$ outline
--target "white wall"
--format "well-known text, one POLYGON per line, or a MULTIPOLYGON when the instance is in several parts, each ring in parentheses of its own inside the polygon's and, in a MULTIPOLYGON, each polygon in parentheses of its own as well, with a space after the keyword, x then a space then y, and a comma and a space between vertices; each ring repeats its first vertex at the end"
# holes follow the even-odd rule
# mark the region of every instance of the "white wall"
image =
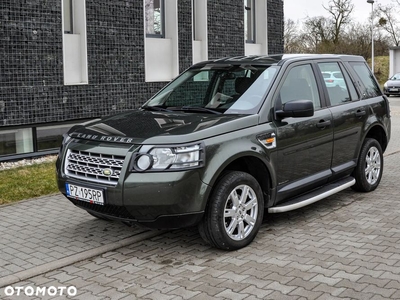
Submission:
POLYGON ((165 0, 165 38, 150 38, 146 37, 145 23, 144 26, 145 48, 145 78, 146 82, 156 82, 169 81, 176 77, 179 73, 178 33, 178 25, 177 4, 177 0, 165 0))
POLYGON ((207 12, 207 0, 192 0, 192 14, 195 13, 195 23, 193 27, 193 40, 192 44, 193 58, 193 64, 202 61, 208 60, 208 30, 207 25, 208 27, 207 12))
MULTIPOLYGON (((64 76, 64 85, 87 84, 88 82, 88 73, 86 31, 86 10, 85 1, 81 0, 72 0, 73 8, 73 34, 64 34, 64 21, 62 30, 63 36, 63 54, 64 76)), ((64 17, 64 10, 63 12, 62 11, 64 17)))
POLYGON ((396 73, 400 72, 400 47, 394 47, 389 49, 389 77, 393 76, 396 73))
POLYGON ((268 37, 267 8, 267 0, 255 0, 255 21, 256 19, 255 28, 255 43, 245 43, 245 55, 268 55, 268 37))

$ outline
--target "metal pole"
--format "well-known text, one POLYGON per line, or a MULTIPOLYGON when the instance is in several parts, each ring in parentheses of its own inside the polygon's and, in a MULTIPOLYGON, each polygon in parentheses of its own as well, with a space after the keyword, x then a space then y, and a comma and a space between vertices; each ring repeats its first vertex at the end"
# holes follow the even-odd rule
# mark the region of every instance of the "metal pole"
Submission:
POLYGON ((373 27, 374 15, 374 10, 373 6, 374 4, 374 0, 366 0, 368 1, 366 2, 371 4, 372 11, 371 12, 371 68, 374 75, 374 31, 373 27))

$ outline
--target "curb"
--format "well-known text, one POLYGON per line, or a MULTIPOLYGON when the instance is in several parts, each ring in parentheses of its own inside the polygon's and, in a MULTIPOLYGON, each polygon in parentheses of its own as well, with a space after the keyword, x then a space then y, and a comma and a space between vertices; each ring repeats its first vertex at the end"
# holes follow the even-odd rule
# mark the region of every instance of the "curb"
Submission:
POLYGON ((30 278, 36 276, 70 265, 74 263, 100 255, 104 253, 118 249, 129 245, 135 243, 163 234, 168 231, 158 230, 160 231, 149 231, 142 233, 136 235, 111 244, 104 245, 90 250, 85 251, 51 262, 26 270, 22 271, 0 278, 0 287, 5 287, 30 278))

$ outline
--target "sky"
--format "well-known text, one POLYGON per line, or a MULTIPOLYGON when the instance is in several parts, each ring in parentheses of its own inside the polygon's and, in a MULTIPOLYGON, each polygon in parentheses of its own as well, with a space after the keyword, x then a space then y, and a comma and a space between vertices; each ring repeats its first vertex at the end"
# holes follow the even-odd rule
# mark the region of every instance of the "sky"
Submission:
MULTIPOLYGON (((301 23, 307 17, 325 16, 329 16, 328 12, 324 9, 322 5, 328 7, 329 0, 284 0, 284 9, 285 19, 291 19, 295 21, 299 20, 301 23)), ((352 0, 354 7, 352 14, 356 21, 360 23, 367 23, 372 9, 371 4, 367 3, 367 0, 352 0)), ((375 0, 374 7, 375 8, 377 4, 386 5, 394 3, 390 0, 375 0)))

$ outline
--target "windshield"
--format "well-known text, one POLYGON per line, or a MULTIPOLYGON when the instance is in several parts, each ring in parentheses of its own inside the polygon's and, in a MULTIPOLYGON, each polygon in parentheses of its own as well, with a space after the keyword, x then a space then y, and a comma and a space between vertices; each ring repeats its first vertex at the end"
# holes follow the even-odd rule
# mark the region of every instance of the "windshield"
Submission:
POLYGON ((400 73, 398 73, 394 75, 389 79, 392 80, 400 80, 400 73))
POLYGON ((192 111, 208 113, 212 112, 219 113, 252 114, 257 113, 264 99, 265 94, 269 89, 277 71, 278 67, 274 66, 232 65, 223 64, 219 65, 211 64, 197 69, 190 69, 178 77, 142 106, 143 109, 158 109, 175 111, 179 110, 186 111, 192 111))

